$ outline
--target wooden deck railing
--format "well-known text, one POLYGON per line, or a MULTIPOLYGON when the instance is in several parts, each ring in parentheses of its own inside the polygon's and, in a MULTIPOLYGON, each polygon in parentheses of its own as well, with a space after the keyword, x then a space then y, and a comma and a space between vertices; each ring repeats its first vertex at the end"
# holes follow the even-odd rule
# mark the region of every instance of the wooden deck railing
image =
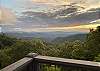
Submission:
POLYGON ((100 71, 100 62, 96 62, 86 61, 80 60, 70 59, 60 58, 54 57, 44 56, 38 55, 34 53, 31 53, 29 54, 24 58, 6 67, 0 70, 1 71, 100 71), (53 70, 50 70, 51 69, 53 70))

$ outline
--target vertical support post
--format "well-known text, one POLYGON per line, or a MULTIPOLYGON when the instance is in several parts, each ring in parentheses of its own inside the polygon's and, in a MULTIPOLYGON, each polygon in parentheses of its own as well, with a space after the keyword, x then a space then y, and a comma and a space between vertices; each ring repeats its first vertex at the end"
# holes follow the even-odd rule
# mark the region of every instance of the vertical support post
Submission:
POLYGON ((38 62, 34 60, 33 63, 33 71, 40 71, 40 67, 38 62))
POLYGON ((30 53, 27 55, 25 56, 28 57, 33 58, 33 59, 31 63, 28 65, 27 70, 28 71, 39 71, 37 70, 36 70, 38 66, 37 64, 38 63, 33 60, 35 60, 34 57, 38 56, 38 54, 34 53, 30 53))

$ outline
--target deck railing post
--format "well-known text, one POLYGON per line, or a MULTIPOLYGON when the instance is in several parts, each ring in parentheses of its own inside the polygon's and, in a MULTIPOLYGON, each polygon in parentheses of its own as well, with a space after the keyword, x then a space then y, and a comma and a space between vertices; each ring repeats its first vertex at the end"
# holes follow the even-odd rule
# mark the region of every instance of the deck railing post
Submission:
POLYGON ((39 55, 36 53, 28 53, 30 54, 26 55, 26 57, 33 58, 39 55))
POLYGON ((33 68, 33 71, 40 71, 39 63, 34 61, 33 66, 34 70, 33 68))
POLYGON ((34 61, 34 57, 38 56, 39 55, 35 53, 30 53, 27 55, 25 56, 28 57, 33 58, 33 60, 29 65, 27 68, 28 71, 38 71, 38 66, 37 62, 34 61))

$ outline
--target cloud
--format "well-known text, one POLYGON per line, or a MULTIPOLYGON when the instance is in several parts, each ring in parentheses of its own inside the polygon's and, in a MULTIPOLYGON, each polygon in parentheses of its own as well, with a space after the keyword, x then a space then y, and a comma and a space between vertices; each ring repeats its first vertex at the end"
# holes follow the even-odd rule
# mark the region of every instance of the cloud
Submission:
POLYGON ((100 7, 100 0, 68 0, 69 3, 73 3, 78 5, 81 6, 85 7, 87 9, 100 7))
POLYGON ((0 25, 9 25, 14 24, 15 20, 16 22, 16 18, 14 14, 15 13, 12 13, 10 9, 4 7, 0 7, 0 25))
POLYGON ((0 34, 2 32, 2 28, 0 26, 0 34))
MULTIPOLYGON (((11 9, 14 11, 20 12, 27 11, 24 15, 17 14, 19 18, 18 19, 16 27, 17 26, 22 28, 26 28, 24 29, 15 28, 15 29, 21 31, 19 30, 26 31, 39 31, 37 32, 42 31, 42 32, 49 31, 69 31, 67 30, 71 29, 71 31, 78 30, 76 31, 84 30, 86 31, 90 28, 86 28, 87 26, 86 24, 91 21, 94 20, 98 19, 98 14, 99 16, 98 12, 100 12, 100 8, 96 9, 98 10, 92 10, 90 11, 86 10, 86 12, 77 12, 78 7, 82 7, 84 6, 85 8, 89 8, 89 9, 94 7, 98 7, 98 6, 100 7, 100 0, 12 0, 8 3, 7 1, 7 5, 8 7, 10 3, 11 5, 11 9), (53 7, 57 7, 57 11, 55 11, 51 13, 49 12, 48 14, 48 10, 47 10, 49 7, 51 12, 51 6, 53 7), (58 10, 59 6, 61 8, 63 6, 63 9, 62 10, 58 10), (44 7, 47 11, 45 12, 41 10, 45 10, 43 9, 44 7), (68 8, 67 8, 68 6, 67 5, 71 6, 68 8), (83 24, 86 25, 86 26, 81 25, 83 24), (52 6, 53 5, 58 5, 56 6, 52 6), (65 9, 64 7, 65 5, 66 7, 65 9), (73 5, 73 6, 70 5, 74 4, 73 5), (40 26, 44 25, 43 26, 43 27, 40 26), (38 13, 37 11, 38 9, 38 13), (85 28, 83 28, 84 26, 85 28), (45 25, 47 26, 44 26, 45 25)), ((1 7, 0 10, 0 24, 7 25, 12 24, 16 21, 16 17, 12 11, 11 13, 11 10, 7 8, 1 7)), ((52 10, 56 10, 54 9, 56 8, 52 9, 52 10)))
POLYGON ((20 28, 16 28, 15 27, 16 31, 29 32, 58 32, 56 31, 63 32, 89 32, 89 31, 91 28, 96 29, 97 26, 100 26, 100 19, 96 20, 93 21, 89 23, 91 24, 85 25, 76 25, 65 27, 67 26, 57 27, 58 26, 54 27, 56 26, 42 28, 36 27, 38 28, 31 28, 33 27, 29 28, 24 28, 26 27, 20 28))
MULTIPOLYGON (((89 22, 99 19, 99 14, 100 8, 94 8, 89 10, 85 12, 77 12, 77 7, 70 7, 68 8, 64 8, 66 9, 56 11, 52 13, 50 12, 44 13, 46 12, 41 12, 27 11, 23 12, 23 14, 19 19, 23 24, 24 22, 24 27, 27 26, 27 27, 31 25, 36 25, 35 26, 36 28, 37 27, 41 28, 41 27, 42 24, 43 26, 46 25, 45 27, 47 27, 47 25, 50 27, 61 27, 68 26, 83 25, 81 24, 85 25, 90 23, 89 22), (39 25, 40 25, 40 26, 36 26, 37 25, 39 25)), ((34 26, 32 26, 30 26, 32 27, 34 26)))
POLYGON ((90 24, 88 25, 82 25, 78 26, 66 27, 54 27, 40 28, 17 28, 16 32, 17 31, 28 32, 58 32, 56 31, 63 32, 89 32, 90 27, 91 28, 95 28, 94 29, 98 26, 100 26, 100 24, 90 24))
POLYGON ((59 5, 65 5, 72 4, 76 4, 80 6, 82 6, 88 9, 89 8, 93 7, 94 8, 100 7, 100 0, 32 0, 34 4, 35 3, 40 3, 52 5, 56 6, 59 5))
POLYGON ((67 4, 67 0, 31 0, 35 3, 41 3, 54 5, 62 5, 67 4))

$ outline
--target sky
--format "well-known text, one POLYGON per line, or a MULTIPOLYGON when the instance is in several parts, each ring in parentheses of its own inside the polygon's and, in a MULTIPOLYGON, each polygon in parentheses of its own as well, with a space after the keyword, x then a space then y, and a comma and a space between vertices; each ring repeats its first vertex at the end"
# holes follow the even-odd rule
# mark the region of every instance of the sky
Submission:
POLYGON ((92 26, 90 22, 95 21, 99 19, 98 14, 99 16, 100 6, 100 0, 68 0, 0 0, 1 1, 0 8, 0 25, 9 28, 7 29, 12 29, 9 31, 23 31, 32 32, 30 31, 38 32, 55 31, 69 31, 70 29, 70 32, 75 31, 81 31, 88 32, 89 29, 97 27, 100 23, 94 23, 92 26), (64 5, 70 5, 65 7, 64 6, 64 5), (85 20, 85 15, 88 16, 86 18, 85 20), (91 17, 88 17, 89 16, 91 17), (94 18, 91 18, 92 17, 94 18))

